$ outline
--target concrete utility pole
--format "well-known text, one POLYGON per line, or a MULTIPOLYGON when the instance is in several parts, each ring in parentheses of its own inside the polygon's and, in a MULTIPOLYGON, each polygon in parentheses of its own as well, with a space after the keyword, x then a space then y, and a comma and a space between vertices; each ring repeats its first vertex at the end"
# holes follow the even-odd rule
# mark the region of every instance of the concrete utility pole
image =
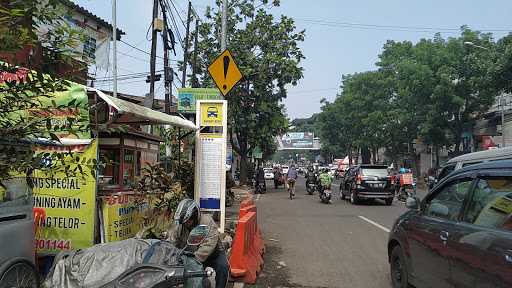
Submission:
POLYGON ((502 141, 502 148, 506 146, 506 139, 505 141, 506 134, 505 129, 504 112, 504 94, 502 93, 500 97, 501 115, 501 123, 502 141))
POLYGON ((227 11, 228 9, 227 0, 223 0, 222 3, 223 3, 222 12, 222 17, 221 36, 221 51, 223 51, 226 49, 227 45, 226 41, 227 35, 226 36, 227 30, 227 11))
POLYGON ((158 16, 158 7, 159 5, 158 0, 154 0, 153 3, 152 27, 152 41, 150 59, 150 92, 146 97, 144 102, 144 106, 148 108, 153 108, 154 97, 155 87, 155 81, 156 59, 157 37, 157 31, 156 23, 158 16))
POLYGON ((194 48, 192 64, 192 87, 196 89, 199 85, 198 86, 197 71, 197 58, 198 40, 199 20, 196 14, 195 30, 194 41, 194 48))
POLYGON ((168 25, 166 12, 164 4, 162 6, 163 22, 163 33, 162 38, 163 36, 164 60, 164 74, 165 96, 165 113, 170 114, 170 107, 172 103, 172 83, 173 77, 172 73, 173 73, 172 69, 169 65, 169 51, 168 36, 167 23, 168 25))
POLYGON ((113 97, 117 97, 117 21, 116 17, 117 19, 116 13, 117 15, 116 6, 116 0, 112 0, 112 25, 113 29, 112 34, 113 32, 113 63, 112 61, 113 67, 112 75, 113 77, 113 97))
POLYGON ((189 1, 188 4, 188 12, 187 17, 186 34, 185 38, 184 57, 184 65, 182 73, 182 88, 186 88, 186 72, 188 64, 188 57, 189 43, 190 23, 192 19, 191 17, 192 7, 191 1, 189 1))

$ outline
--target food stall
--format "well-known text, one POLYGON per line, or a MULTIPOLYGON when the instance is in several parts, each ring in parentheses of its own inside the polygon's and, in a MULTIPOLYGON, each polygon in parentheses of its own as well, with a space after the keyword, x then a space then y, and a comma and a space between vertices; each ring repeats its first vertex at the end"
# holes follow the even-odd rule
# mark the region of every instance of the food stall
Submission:
MULTIPOLYGON (((54 151, 71 152, 78 159, 94 159, 107 164, 92 175, 70 177, 60 174, 36 173, 34 195, 35 203, 34 207, 44 209, 46 215, 36 225, 36 250, 41 255, 52 255, 64 250, 87 248, 95 244, 121 240, 133 237, 141 227, 144 213, 152 204, 152 196, 145 196, 142 200, 140 195, 136 195, 133 188, 145 165, 159 163, 160 143, 164 141, 158 134, 148 133, 153 125, 171 125, 186 129, 196 130, 196 126, 191 121, 150 109, 128 101, 112 97, 96 89, 73 84, 68 91, 56 95, 55 100, 61 103, 73 103, 74 108, 61 117, 77 117, 81 114, 83 121, 89 121, 89 130, 73 137, 64 134, 59 143, 37 147, 40 152, 54 151)), ((60 121, 57 116, 51 121, 60 121)), ((62 114, 61 108, 58 113, 62 114)))

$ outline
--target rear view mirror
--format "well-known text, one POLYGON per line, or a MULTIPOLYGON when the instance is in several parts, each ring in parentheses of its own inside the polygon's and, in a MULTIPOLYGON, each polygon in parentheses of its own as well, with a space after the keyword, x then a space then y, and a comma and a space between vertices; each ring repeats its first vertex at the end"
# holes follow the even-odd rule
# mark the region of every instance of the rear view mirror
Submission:
POLYGON ((449 208, 446 206, 442 204, 438 203, 432 203, 430 206, 429 210, 431 215, 439 216, 445 218, 449 215, 449 208))
POLYGON ((419 208, 419 202, 420 202, 418 198, 416 197, 408 197, 406 200, 406 207, 409 209, 414 210, 418 210, 419 208))
POLYGON ((199 225, 196 227, 191 231, 187 240, 187 244, 190 246, 196 246, 201 244, 208 235, 209 233, 209 227, 206 225, 199 225))

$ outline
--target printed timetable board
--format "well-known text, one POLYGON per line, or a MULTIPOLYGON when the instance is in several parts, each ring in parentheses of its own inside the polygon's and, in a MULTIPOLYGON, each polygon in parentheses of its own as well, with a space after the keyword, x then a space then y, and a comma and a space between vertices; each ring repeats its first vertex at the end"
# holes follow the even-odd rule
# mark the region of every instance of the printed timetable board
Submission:
POLYGON ((223 232, 225 213, 224 205, 225 197, 226 166, 227 112, 227 100, 198 100, 196 106, 196 122, 199 129, 196 134, 196 162, 195 197, 199 204, 201 209, 207 211, 221 211, 221 229, 223 232))

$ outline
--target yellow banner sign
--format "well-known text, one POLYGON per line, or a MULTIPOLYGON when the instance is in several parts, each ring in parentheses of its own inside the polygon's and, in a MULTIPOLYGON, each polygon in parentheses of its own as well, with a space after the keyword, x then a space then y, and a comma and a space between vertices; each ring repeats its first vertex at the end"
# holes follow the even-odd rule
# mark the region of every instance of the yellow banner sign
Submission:
POLYGON ((144 213, 150 208, 150 198, 145 198, 143 199, 137 196, 124 194, 126 195, 113 195, 106 198, 102 199, 102 209, 104 233, 106 242, 118 241, 134 237, 139 230, 143 227, 144 217, 144 213))
MULTIPOLYGON (((95 175, 87 175, 75 177, 67 177, 64 172, 56 172, 50 175, 40 171, 33 172, 34 191, 34 208, 41 208, 44 212, 44 217, 41 217, 36 224, 35 233, 35 247, 37 252, 43 254, 54 254, 64 250, 78 249, 90 247, 94 244, 94 231, 96 182, 95 175)), ((77 146, 74 147, 75 155, 87 159, 97 159, 97 141, 93 140, 89 145, 85 145, 81 148, 77 146)))
POLYGON ((201 103, 200 109, 201 113, 201 126, 223 126, 223 103, 201 103))

